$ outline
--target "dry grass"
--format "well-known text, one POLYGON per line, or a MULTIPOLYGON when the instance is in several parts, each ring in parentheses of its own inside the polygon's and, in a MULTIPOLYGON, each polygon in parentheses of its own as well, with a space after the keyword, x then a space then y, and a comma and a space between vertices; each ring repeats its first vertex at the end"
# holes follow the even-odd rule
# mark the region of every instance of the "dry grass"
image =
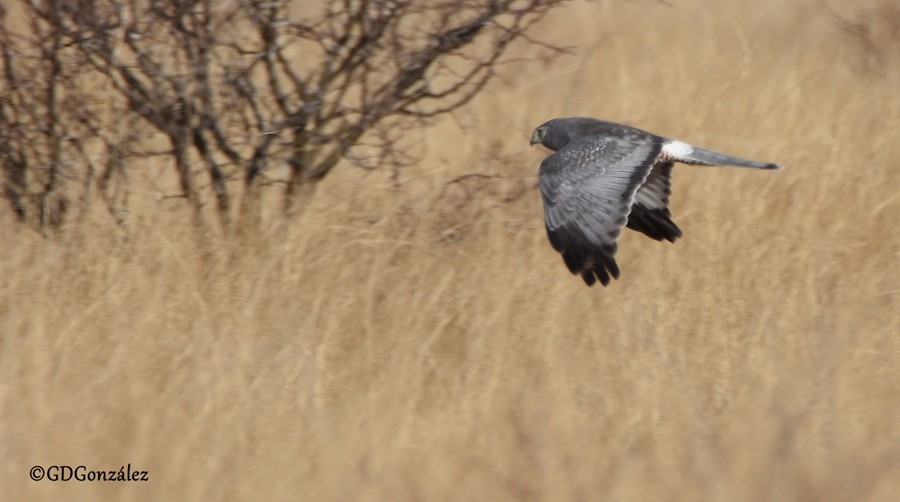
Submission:
POLYGON ((862 2, 832 14, 819 1, 711 2, 698 1, 577 3, 542 26, 545 38, 577 44, 576 56, 512 68, 473 107, 417 138, 423 161, 392 182, 387 173, 343 169, 328 180, 301 219, 285 226, 272 219, 257 236, 197 239, 177 201, 155 201, 149 173, 135 179, 131 230, 124 235, 101 210, 49 240, 15 226, 5 210, 0 245, 0 497, 4 500, 294 500, 862 500, 895 500, 900 492, 900 153, 900 51, 896 17, 871 14, 890 2, 862 2), (600 116, 744 156, 783 163, 779 173, 685 167, 675 169, 674 213, 686 236, 673 246, 627 232, 620 245, 621 280, 606 289, 588 289, 566 270, 544 236, 535 170, 544 153, 526 147, 531 128, 549 117, 572 114, 600 116), (114 469, 128 462, 150 472, 150 483, 34 483, 27 478, 31 465, 67 464, 114 469), (498 177, 446 183, 457 176, 476 172, 498 177))

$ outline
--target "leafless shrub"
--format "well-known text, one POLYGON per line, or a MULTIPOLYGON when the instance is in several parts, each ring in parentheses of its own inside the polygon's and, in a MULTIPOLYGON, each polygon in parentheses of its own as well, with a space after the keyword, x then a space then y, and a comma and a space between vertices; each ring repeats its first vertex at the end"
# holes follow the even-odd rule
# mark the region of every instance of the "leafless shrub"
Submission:
POLYGON ((164 139, 182 194, 200 215, 202 175, 207 177, 223 226, 230 225, 235 186, 243 185, 244 211, 252 207, 260 186, 283 185, 284 209, 289 214, 342 159, 370 169, 398 163, 403 157, 402 137, 406 131, 465 105, 487 85, 513 41, 540 44, 526 35, 529 28, 563 0, 333 0, 311 9, 308 2, 241 0, 17 0, 17 16, 1 12, 0 35, 4 46, 0 109, 0 144, 6 196, 22 217, 27 211, 23 199, 34 194, 43 207, 60 200, 56 213, 63 213, 65 198, 57 198, 62 178, 80 181, 86 190, 94 182, 115 215, 128 199, 113 181, 127 179, 129 159, 151 154, 146 138, 152 133, 164 139), (28 28, 17 32, 14 18, 28 18, 28 28), (270 166, 280 166, 284 176, 273 175, 270 166), (149 129, 137 135, 138 123, 149 129))

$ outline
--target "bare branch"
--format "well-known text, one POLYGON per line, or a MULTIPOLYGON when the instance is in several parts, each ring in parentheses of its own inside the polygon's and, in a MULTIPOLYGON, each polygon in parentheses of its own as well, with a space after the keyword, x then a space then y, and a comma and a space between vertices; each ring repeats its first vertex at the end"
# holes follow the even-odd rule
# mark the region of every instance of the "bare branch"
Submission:
POLYGON ((554 54, 562 50, 528 36, 530 28, 564 0, 337 0, 325 2, 319 11, 302 10, 289 0, 190 0, 11 0, 29 19, 28 29, 20 32, 0 8, 0 33, 2 72, 0 96, 0 141, 4 191, 14 207, 23 207, 28 193, 61 194, 62 180, 73 178, 95 180, 110 209, 125 202, 111 186, 112 179, 123 179, 135 160, 152 154, 168 156, 184 195, 200 220, 204 197, 213 197, 223 226, 229 227, 234 174, 242 172, 244 197, 258 196, 254 186, 271 165, 288 166, 285 177, 265 184, 285 187, 285 206, 289 212, 310 188, 344 160, 366 168, 402 165, 410 160, 398 143, 401 133, 468 104, 492 81, 513 42, 531 44, 554 54), (167 150, 147 143, 148 137, 167 138, 167 150), (104 152, 105 160, 92 159, 89 152, 104 152), (208 184, 194 179, 205 172, 208 184), (40 146, 28 138, 42 137, 40 146))

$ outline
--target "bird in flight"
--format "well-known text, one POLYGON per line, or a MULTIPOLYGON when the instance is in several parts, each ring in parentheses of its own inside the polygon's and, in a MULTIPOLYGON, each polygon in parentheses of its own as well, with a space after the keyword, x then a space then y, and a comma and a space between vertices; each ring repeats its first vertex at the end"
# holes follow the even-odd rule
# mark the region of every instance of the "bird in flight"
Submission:
POLYGON ((725 165, 770 170, 781 169, 777 164, 753 161, 727 155, 656 135, 630 126, 590 118, 570 117, 553 119, 537 127, 531 136, 531 145, 539 143, 555 152, 542 161, 539 172, 539 182, 544 208, 546 230, 551 244, 561 255, 572 274, 580 275, 589 287, 598 281, 605 286, 614 278, 619 278, 619 269, 614 258, 617 248, 617 239, 624 225, 656 240, 673 242, 683 234, 674 222, 668 206, 671 189, 670 175, 674 162, 699 165, 725 165))

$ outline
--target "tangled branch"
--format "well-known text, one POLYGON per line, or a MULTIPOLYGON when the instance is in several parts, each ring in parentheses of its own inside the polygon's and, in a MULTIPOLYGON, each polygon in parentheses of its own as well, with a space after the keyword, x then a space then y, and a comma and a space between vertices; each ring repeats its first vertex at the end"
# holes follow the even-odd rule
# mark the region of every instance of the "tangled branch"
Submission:
POLYGON ((151 132, 165 139, 182 194, 200 214, 199 176, 206 175, 223 225, 229 226, 235 181, 243 180, 245 198, 254 198, 261 179, 270 178, 270 166, 283 166, 284 208, 290 214, 315 183, 328 175, 343 159, 371 169, 398 161, 405 154, 398 142, 403 132, 468 104, 489 82, 513 42, 537 43, 525 33, 563 0, 332 0, 311 14, 303 2, 248 0, 225 2, 209 0, 17 0, 17 15, 29 18, 30 28, 17 33, 10 13, 0 11, 0 35, 4 45, 0 142, 6 195, 17 208, 39 177, 38 192, 46 195, 57 191, 61 174, 97 183, 113 214, 123 198, 109 195, 111 179, 127 179, 127 160, 139 154, 151 132), (87 150, 103 150, 101 166, 87 150), (37 134, 44 142, 27 144, 37 134), (144 134, 127 134, 145 127, 144 134))

